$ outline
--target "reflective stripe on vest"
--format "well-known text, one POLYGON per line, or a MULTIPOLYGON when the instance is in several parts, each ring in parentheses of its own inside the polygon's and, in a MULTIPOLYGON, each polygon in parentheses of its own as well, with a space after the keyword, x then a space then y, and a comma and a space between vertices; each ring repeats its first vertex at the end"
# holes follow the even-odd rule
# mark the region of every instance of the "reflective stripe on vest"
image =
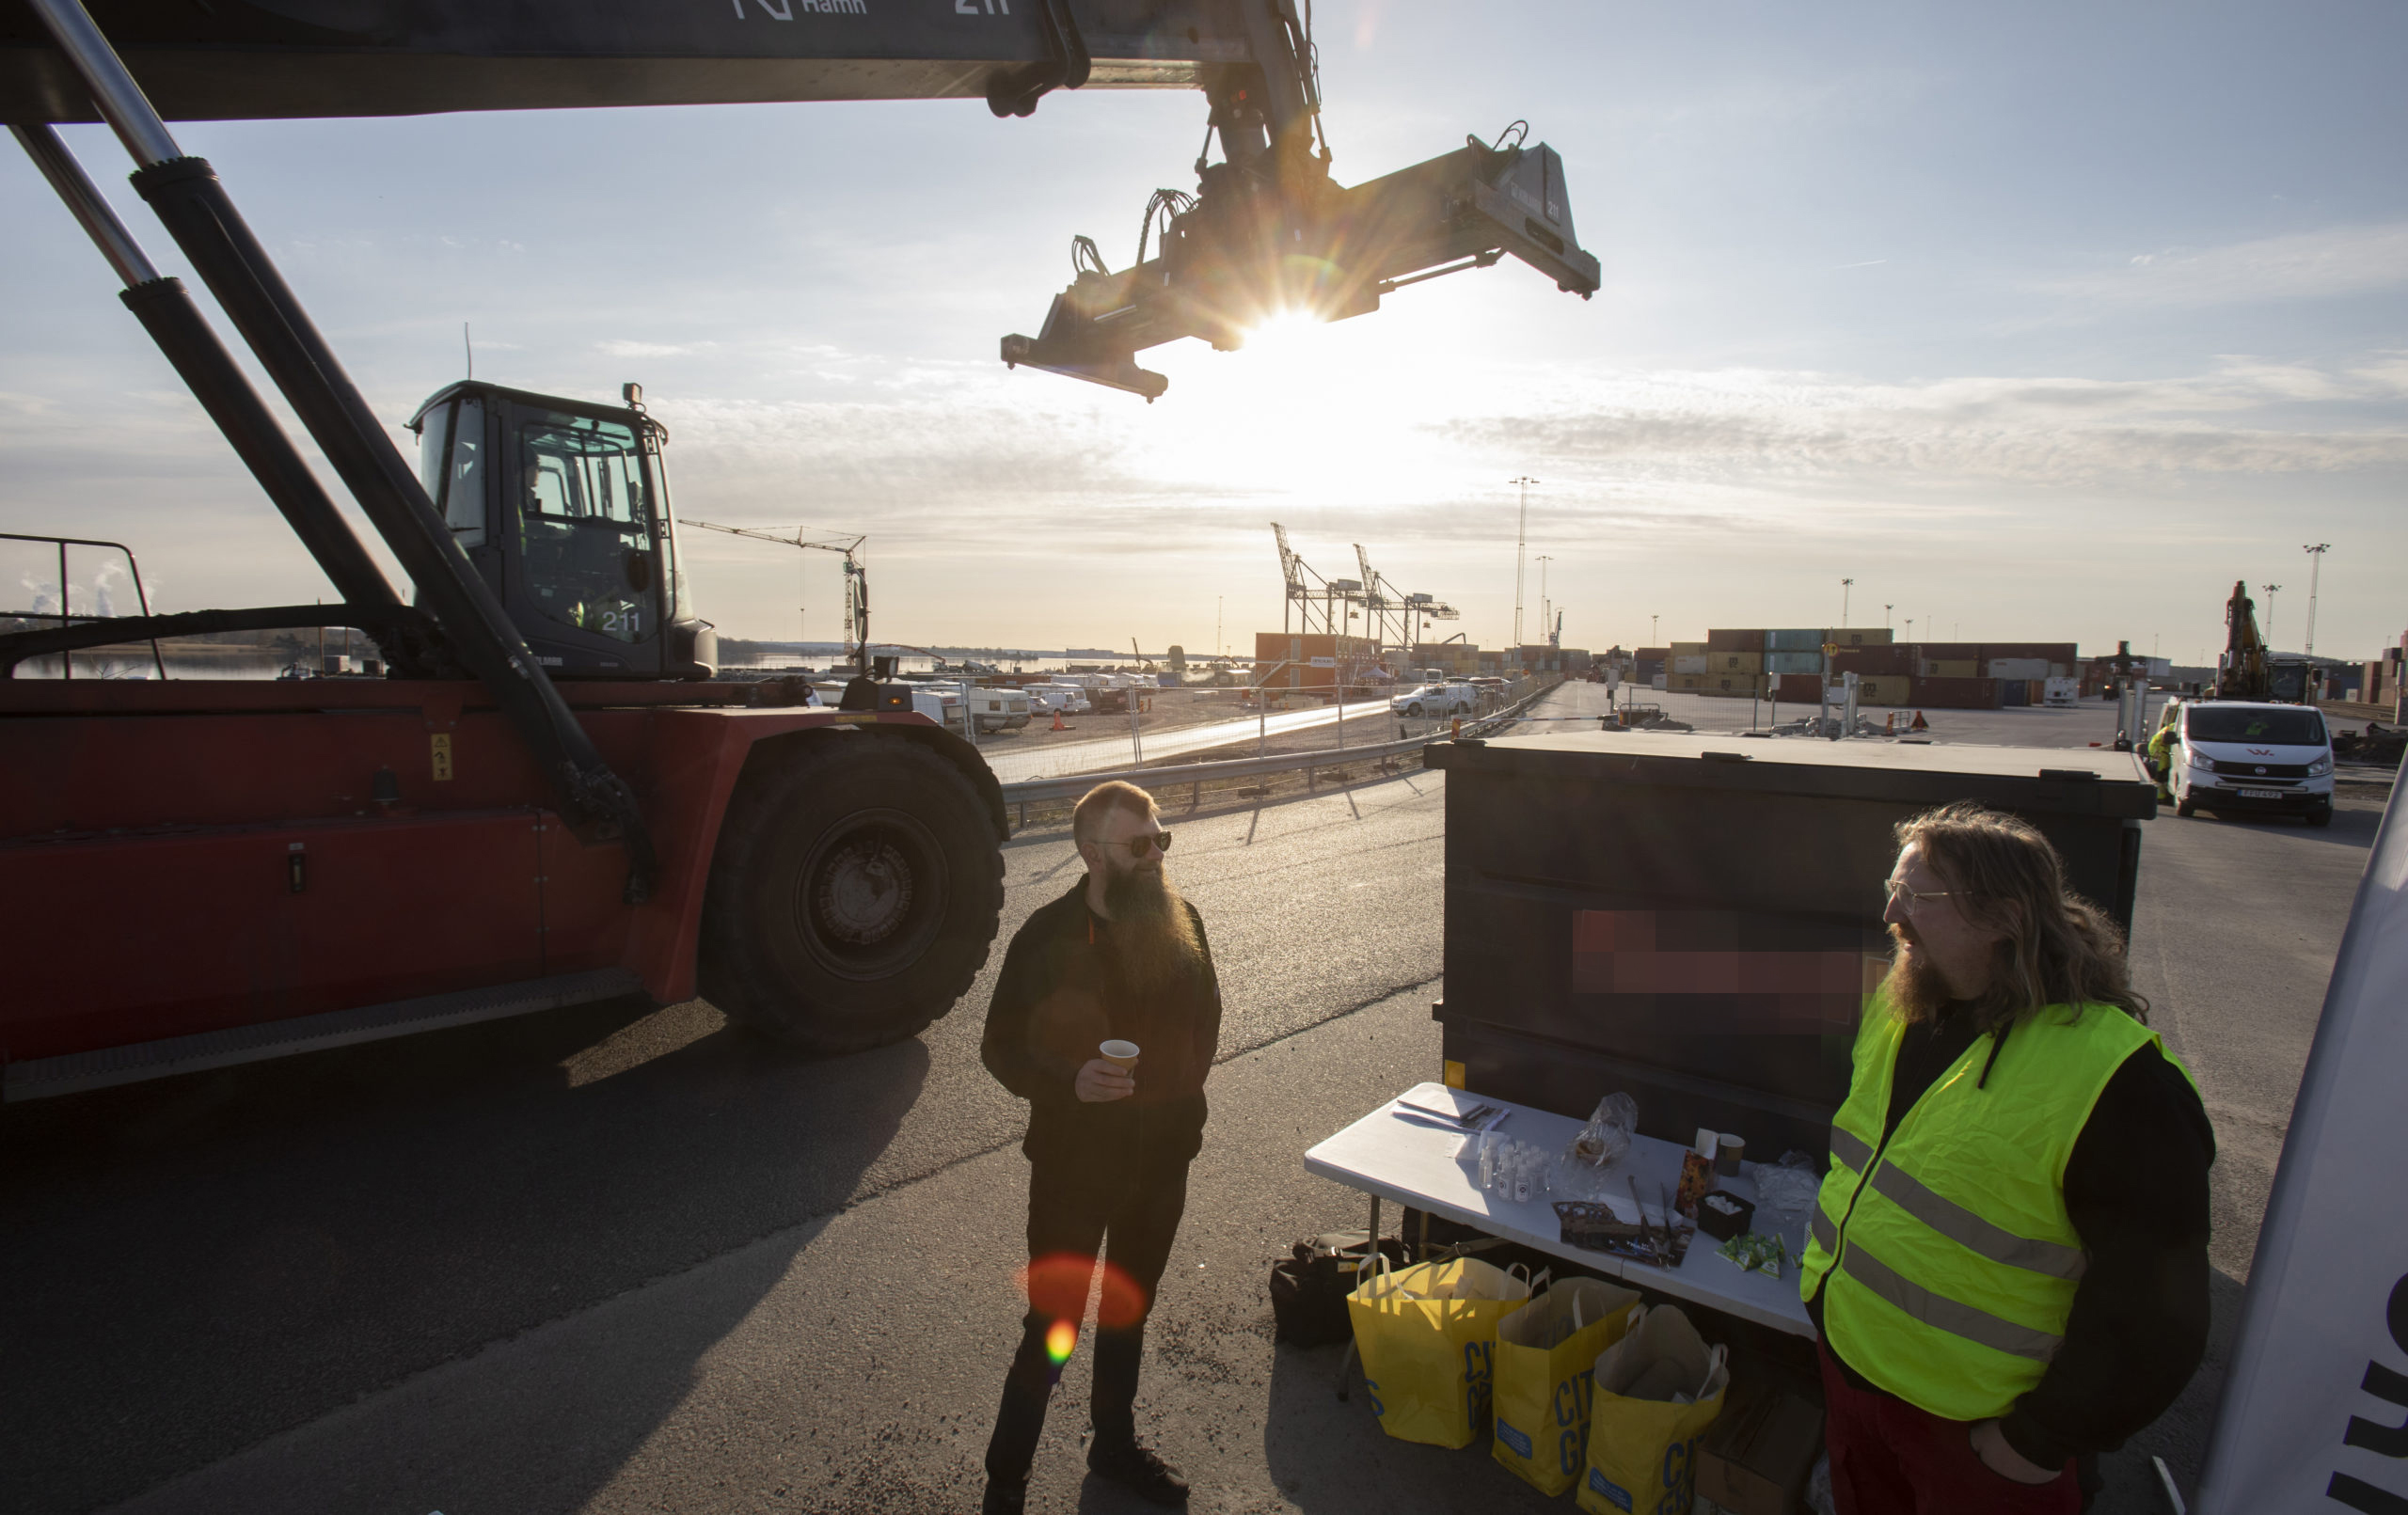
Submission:
POLYGON ((1923 1094, 1883 1140, 1901 1025, 1877 997, 1861 1027, 1850 1090, 1830 1130, 1832 1163, 1818 1198, 1800 1277, 1804 1296, 1822 1294, 1824 1326, 1839 1354, 1866 1378, 1921 1408, 1950 1419, 1975 1420, 2001 1413, 2038 1381, 2057 1349, 2085 1260, 2061 1194, 2064 1166, 2100 1091, 2131 1054, 2158 1038, 2112 1006, 2049 1007, 2010 1031, 1987 1084, 1979 1078, 1994 1044, 1982 1036, 1923 1094))

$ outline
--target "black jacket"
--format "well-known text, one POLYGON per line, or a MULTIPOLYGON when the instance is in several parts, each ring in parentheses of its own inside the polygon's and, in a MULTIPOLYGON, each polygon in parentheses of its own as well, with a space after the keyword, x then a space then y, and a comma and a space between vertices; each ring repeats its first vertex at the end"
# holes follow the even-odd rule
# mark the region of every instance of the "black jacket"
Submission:
MULTIPOLYGON (((1067 893, 1035 912, 1013 938, 997 979, 982 1042, 982 1061, 1005 1087, 1032 1104, 1023 1151, 1032 1160, 1107 1167, 1126 1162, 1185 1164, 1199 1149, 1208 1109, 1203 1089, 1217 1046, 1222 1003, 1207 944, 1198 969, 1152 997, 1132 992, 1112 948, 1113 923, 1095 914, 1086 903, 1086 876, 1067 893), (1133 1041, 1141 1049, 1134 1095, 1122 1100, 1090 1103, 1076 1098, 1074 1077, 1105 1038, 1133 1041)), ((1205 941, 1200 915, 1185 905, 1200 943, 1205 941)))
MULTIPOLYGON (((2144 1047, 2128 1058, 2104 1087, 2069 1156, 2064 1178, 2064 1200, 2087 1258, 2058 1352, 2039 1382, 2001 1420, 2005 1439, 2021 1456, 2041 1466, 2057 1466, 2070 1457, 2114 1450, 2162 1414, 2179 1394, 2203 1357, 2209 1328, 2209 1170, 2215 1154, 2214 1131, 2194 1088, 2154 1047, 2144 1047)), ((1897 1053, 1883 1140, 1928 1088, 1976 1039, 1970 1018, 1951 1007, 1935 1019, 1909 1027, 1897 1053)), ((1839 1365, 1852 1387, 1880 1393, 1842 1359, 1839 1365)), ((1823 1305, 1818 1292, 1807 1305, 1819 1332, 1823 1305)))

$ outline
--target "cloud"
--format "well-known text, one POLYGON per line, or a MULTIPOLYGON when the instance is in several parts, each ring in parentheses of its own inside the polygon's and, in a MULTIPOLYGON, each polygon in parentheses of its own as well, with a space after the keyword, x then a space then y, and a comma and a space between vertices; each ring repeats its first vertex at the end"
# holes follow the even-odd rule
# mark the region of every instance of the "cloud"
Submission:
POLYGON ((2392 289, 2408 282, 2408 220, 2369 225, 2336 227, 2202 249, 2166 249, 2131 256, 2123 267, 2042 283, 2040 291, 2056 295, 2126 306, 2186 308, 2261 301, 2328 298, 2392 289))

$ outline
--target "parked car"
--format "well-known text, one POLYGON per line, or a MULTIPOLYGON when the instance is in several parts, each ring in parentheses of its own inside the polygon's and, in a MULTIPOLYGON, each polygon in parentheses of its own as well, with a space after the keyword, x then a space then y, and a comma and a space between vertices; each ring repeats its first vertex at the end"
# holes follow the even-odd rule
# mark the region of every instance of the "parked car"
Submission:
POLYGON ((1416 718, 1434 717, 1441 718, 1476 714, 1479 702, 1478 690, 1469 683, 1425 685, 1391 698, 1392 714, 1416 718))

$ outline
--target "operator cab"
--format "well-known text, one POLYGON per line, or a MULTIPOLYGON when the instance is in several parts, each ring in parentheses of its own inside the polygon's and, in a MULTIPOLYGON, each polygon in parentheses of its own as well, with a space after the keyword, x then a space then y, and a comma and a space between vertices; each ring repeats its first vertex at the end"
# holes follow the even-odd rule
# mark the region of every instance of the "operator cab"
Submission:
POLYGON ((715 673, 716 633, 696 616, 678 552, 663 456, 667 433, 642 406, 640 387, 626 386, 626 404, 615 407, 464 380, 436 392, 408 422, 420 440, 420 478, 435 507, 546 671, 555 678, 708 679, 715 673))

